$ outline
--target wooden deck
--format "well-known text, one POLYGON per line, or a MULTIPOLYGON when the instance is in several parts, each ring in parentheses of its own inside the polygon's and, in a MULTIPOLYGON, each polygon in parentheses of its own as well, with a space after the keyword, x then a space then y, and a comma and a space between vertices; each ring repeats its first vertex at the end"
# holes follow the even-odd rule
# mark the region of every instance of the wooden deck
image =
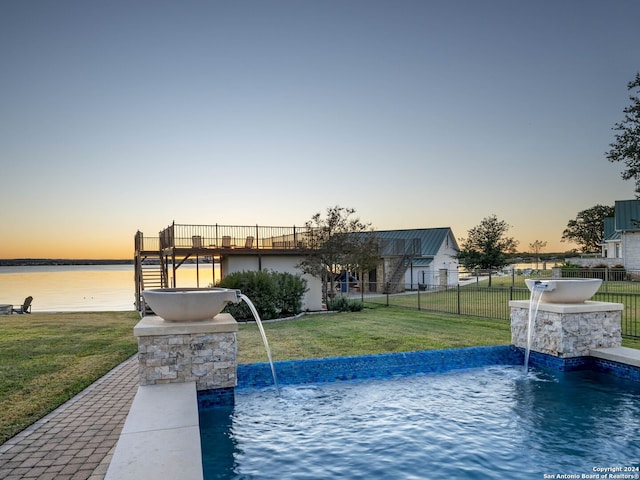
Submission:
POLYGON ((142 312, 145 308, 142 291, 149 288, 158 288, 177 287, 169 284, 169 269, 173 270, 172 278, 175 284, 175 271, 188 260, 204 258, 214 263, 222 261, 225 256, 238 255, 301 255, 310 248, 309 232, 306 228, 261 226, 189 225, 173 223, 159 233, 159 237, 146 237, 139 230, 135 236, 135 272, 136 308, 142 312))

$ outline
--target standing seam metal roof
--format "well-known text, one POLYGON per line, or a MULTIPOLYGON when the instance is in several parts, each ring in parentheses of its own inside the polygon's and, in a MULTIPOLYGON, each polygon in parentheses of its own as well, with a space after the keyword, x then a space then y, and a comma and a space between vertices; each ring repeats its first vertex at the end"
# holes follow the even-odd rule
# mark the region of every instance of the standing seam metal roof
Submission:
POLYGON ((615 229, 619 231, 636 231, 640 230, 640 200, 623 200, 615 202, 615 229))
POLYGON ((382 253, 382 255, 396 255, 399 253, 396 247, 404 242, 405 248, 409 248, 412 242, 419 242, 418 255, 423 256, 435 256, 444 242, 447 235, 451 235, 452 248, 459 249, 450 227, 443 227, 441 228, 416 229, 398 230, 376 231, 372 232, 385 243, 382 253))

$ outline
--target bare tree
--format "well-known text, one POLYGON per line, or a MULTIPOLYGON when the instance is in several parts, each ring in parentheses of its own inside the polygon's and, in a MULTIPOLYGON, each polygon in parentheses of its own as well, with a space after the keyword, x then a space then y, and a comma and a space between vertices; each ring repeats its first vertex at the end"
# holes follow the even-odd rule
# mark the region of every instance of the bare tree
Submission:
POLYGON ((542 250, 547 246, 547 242, 545 241, 535 240, 533 243, 529 244, 529 248, 531 249, 531 253, 533 253, 536 259, 536 269, 538 269, 538 263, 540 259, 539 256, 542 250))

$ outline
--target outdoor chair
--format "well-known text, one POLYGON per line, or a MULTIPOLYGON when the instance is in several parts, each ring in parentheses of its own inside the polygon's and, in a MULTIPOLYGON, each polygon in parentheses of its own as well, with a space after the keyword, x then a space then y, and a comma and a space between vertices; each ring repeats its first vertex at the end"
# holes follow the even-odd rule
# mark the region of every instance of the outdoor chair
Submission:
POLYGON ((12 308, 12 313, 23 314, 27 314, 31 313, 31 305, 33 298, 32 296, 29 296, 25 298, 24 303, 16 308, 12 308))

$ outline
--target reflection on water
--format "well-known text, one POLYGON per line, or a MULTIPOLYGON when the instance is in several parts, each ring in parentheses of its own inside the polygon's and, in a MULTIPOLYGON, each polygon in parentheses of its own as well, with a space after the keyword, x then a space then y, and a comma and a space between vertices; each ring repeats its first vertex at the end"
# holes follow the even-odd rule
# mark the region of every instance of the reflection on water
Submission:
MULTIPOLYGON (((135 309, 135 290, 133 265, 104 265, 90 266, 46 266, 0 267, 0 303, 19 305, 29 295, 33 297, 32 312, 61 311, 126 311, 135 309)), ((180 266, 176 274, 177 287, 205 287, 213 283, 213 265, 207 264, 198 266, 189 264, 180 266)), ((218 266, 216 265, 216 279, 220 279, 218 266)))

